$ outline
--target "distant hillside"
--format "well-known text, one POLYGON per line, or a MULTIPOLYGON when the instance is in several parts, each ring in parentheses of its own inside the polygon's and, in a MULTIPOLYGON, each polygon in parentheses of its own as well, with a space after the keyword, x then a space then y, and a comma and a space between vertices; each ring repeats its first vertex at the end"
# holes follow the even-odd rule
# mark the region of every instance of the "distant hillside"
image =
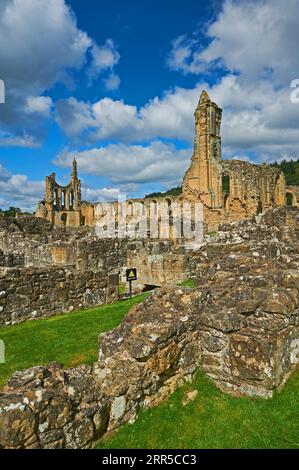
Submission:
POLYGON ((22 215, 31 215, 31 213, 27 212, 22 212, 20 208, 12 207, 12 206, 8 208, 10 209, 4 210, 3 211, 0 207, 0 215, 4 215, 10 217, 16 217, 17 214, 22 215))
POLYGON ((270 166, 274 166, 281 169, 284 172, 286 180, 287 185, 298 185, 299 187, 299 159, 295 160, 290 160, 288 161, 284 160, 280 163, 275 162, 270 166))
POLYGON ((171 196, 177 196, 181 195, 182 191, 182 187, 180 186, 173 188, 165 192, 157 192, 151 193, 145 196, 145 198, 155 198, 171 196))

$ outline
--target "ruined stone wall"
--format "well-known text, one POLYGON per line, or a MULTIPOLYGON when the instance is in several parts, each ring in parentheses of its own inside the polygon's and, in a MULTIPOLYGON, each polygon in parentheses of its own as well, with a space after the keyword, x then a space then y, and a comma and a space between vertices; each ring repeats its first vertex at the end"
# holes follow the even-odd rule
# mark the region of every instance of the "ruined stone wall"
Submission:
POLYGON ((41 219, 37 219, 33 217, 24 217, 16 219, 3 216, 0 220, 0 251, 0 266, 20 266, 21 259, 23 259, 23 266, 30 267, 47 267, 59 265, 67 266, 76 269, 90 269, 94 270, 98 268, 105 269, 111 272, 118 269, 125 257, 125 252, 126 242, 116 239, 100 239, 96 236, 94 228, 84 227, 68 228, 70 227, 57 227, 52 224, 41 219), (8 261, 10 257, 16 261, 8 261), (4 260, 6 255, 7 261, 4 260))
POLYGON ((14 374, 0 394, 0 448, 75 448, 88 447, 106 432, 113 430, 127 422, 133 422, 142 407, 154 406, 162 401, 186 380, 190 381, 199 367, 225 392, 270 398, 275 389, 282 387, 298 363, 299 323, 299 255, 299 214, 297 208, 268 211, 256 224, 248 222, 224 226, 217 243, 207 243, 194 256, 194 273, 198 286, 194 289, 167 287, 158 290, 141 304, 134 306, 121 324, 112 331, 101 334, 99 338, 99 359, 94 365, 65 370, 59 365, 39 366, 14 374))
POLYGON ((1 217, 0 225, 0 325, 18 322, 28 319, 38 318, 83 307, 99 305, 116 300, 118 294, 119 272, 121 276, 121 281, 125 282, 125 269, 134 266, 138 271, 138 280, 133 287, 136 292, 148 285, 160 286, 166 284, 177 284, 188 277, 188 267, 189 251, 180 245, 176 245, 173 241, 101 239, 97 238, 93 229, 87 227, 73 228, 52 226, 49 222, 31 217, 16 218, 1 217))
POLYGON ((78 178, 77 169, 77 163, 74 158, 72 165, 72 172, 70 181, 66 186, 62 186, 57 183, 55 173, 53 173, 49 176, 46 177, 46 183, 44 199, 37 205, 36 214, 37 218, 42 218, 58 226, 77 226, 84 225, 84 222, 81 217, 81 182, 78 178))
POLYGON ((270 166, 266 164, 260 165, 255 165, 242 161, 236 160, 228 161, 222 161, 222 175, 226 175, 229 179, 229 192, 224 196, 223 205, 224 211, 226 212, 224 220, 233 221, 237 221, 251 217, 268 209, 285 205, 285 198, 286 190, 284 177, 279 169, 270 166))
POLYGON ((292 203, 288 205, 297 206, 299 206, 299 186, 288 186, 286 189, 286 195, 288 195, 288 193, 291 197, 291 201, 287 201, 292 203))
POLYGON ((0 269, 0 326, 17 323, 30 319, 35 319, 80 309, 104 304, 117 300, 118 292, 118 280, 112 275, 108 276, 106 271, 99 271, 95 272, 87 270, 78 272, 56 267, 49 268, 10 268, 0 269))
POLYGON ((129 242, 127 246, 127 265, 137 268, 139 274, 138 283, 144 285, 161 286, 167 284, 177 284, 183 281, 189 277, 189 257, 192 256, 189 249, 183 245, 177 244, 173 240, 165 241, 154 241, 148 240, 144 241, 138 240, 137 241, 129 242))
MULTIPOLYGON (((256 165, 238 160, 222 160, 221 149, 221 128, 222 109, 212 101, 206 91, 202 91, 195 113, 195 130, 194 149, 190 164, 184 176, 181 196, 160 198, 158 200, 170 205, 175 202, 203 203, 204 221, 208 230, 217 230, 220 224, 226 221, 239 221, 271 208, 280 207, 286 205, 286 186, 284 174, 281 170, 266 164, 256 165), (225 187, 224 178, 228 178, 229 188, 225 187)), ((69 185, 62 187, 55 182, 55 173, 46 178, 45 199, 38 205, 36 216, 52 221, 56 225, 78 226, 83 225, 94 226, 106 218, 116 222, 119 215, 118 201, 108 204, 81 202, 81 184, 78 178, 76 161, 74 159, 72 175, 69 185), (62 194, 66 202, 62 202, 62 194), (70 205, 71 198, 75 201, 70 205)), ((146 211, 153 220, 156 211, 150 212, 150 206, 157 205, 157 199, 153 198, 127 200, 124 204, 127 222, 134 222, 134 205, 139 204, 141 208, 141 212, 146 211)), ((297 204, 297 196, 295 191, 289 188, 287 194, 292 195, 293 205, 297 204)), ((167 239, 184 238, 170 229, 167 239)), ((147 238, 147 234, 143 234, 143 238, 147 238)))
MULTIPOLYGON (((229 392, 270 397, 274 389, 282 386, 296 365, 296 345, 299 337, 298 310, 294 296, 281 293, 278 299, 269 292, 266 297, 250 298, 241 295, 239 310, 234 310, 223 302, 219 307, 215 301, 218 289, 208 291, 185 289, 164 289, 154 294, 142 304, 133 308, 120 326, 111 332, 100 335, 99 360, 93 365, 64 370, 60 365, 39 366, 14 374, 0 394, 0 448, 79 448, 88 447, 106 432, 114 430, 126 422, 133 422, 141 408, 155 406, 165 399, 186 380, 191 381, 198 367, 202 368, 221 389, 229 392), (213 291, 212 303, 208 297, 213 291)), ((284 290, 298 282, 298 277, 287 277, 284 290)))
POLYGON ((49 222, 31 217, 27 217, 15 219, 2 217, 0 223, 0 325, 19 322, 29 319, 39 318, 80 308, 94 306, 114 301, 118 298, 119 267, 126 263, 126 245, 116 240, 100 240, 96 238, 94 232, 84 227, 76 230, 63 227, 55 227, 49 222))

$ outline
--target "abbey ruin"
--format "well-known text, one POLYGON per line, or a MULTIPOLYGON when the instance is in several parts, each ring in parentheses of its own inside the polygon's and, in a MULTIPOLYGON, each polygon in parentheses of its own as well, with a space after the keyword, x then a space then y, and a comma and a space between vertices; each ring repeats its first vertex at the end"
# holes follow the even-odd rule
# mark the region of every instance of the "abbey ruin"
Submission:
MULTIPOLYGON (((299 337, 299 224, 298 189, 286 187, 282 171, 268 165, 254 165, 238 160, 226 161, 221 159, 221 110, 203 91, 195 112, 195 143, 191 164, 184 177, 181 196, 163 198, 174 220, 173 208, 188 202, 200 204, 203 211, 204 237, 200 245, 187 244, 184 238, 177 240, 173 229, 163 240, 160 224, 158 239, 151 239, 146 232, 144 238, 98 238, 97 225, 110 211, 113 218, 119 209, 117 201, 106 204, 81 201, 81 184, 74 159, 70 183, 66 186, 57 185, 54 173, 46 178, 45 199, 38 205, 36 216, 0 217, 0 327, 113 302, 119 298, 119 284, 124 281, 125 269, 135 267, 138 271, 138 281, 133 285, 135 294, 155 288, 153 293, 132 308, 119 326, 99 336, 98 359, 94 364, 66 369, 60 364, 37 365, 26 370, 15 372, 0 393, 0 448, 88 448, 104 434, 134 421, 141 409, 157 405, 185 381, 192 381, 199 367, 224 393, 271 398, 274 391, 282 387, 298 365, 299 337), (195 287, 191 288, 182 286, 183 280, 193 280, 195 287), (287 205, 286 194, 291 195, 291 204, 287 205)), ((154 198, 126 200, 126 219, 134 219, 134 204, 138 204, 138 210, 160 218, 158 201, 154 198)))
MULTIPOLYGON (((220 132, 222 111, 210 98, 204 90, 200 97, 195 113, 195 135, 194 150, 190 166, 184 177, 181 196, 164 198, 164 202, 169 206, 176 203, 178 207, 187 201, 193 203, 199 202, 203 204, 204 221, 208 229, 216 230, 223 221, 237 221, 249 218, 270 208, 282 207, 286 202, 286 193, 290 194, 292 198, 292 205, 297 205, 297 196, 293 188, 286 188, 284 175, 280 170, 267 164, 257 165, 238 160, 222 160, 221 153, 221 136, 220 132)), ((111 207, 113 215, 117 214, 118 208, 117 202, 106 204, 81 201, 81 183, 77 173, 77 164, 74 158, 71 179, 67 186, 61 186, 56 182, 54 173, 46 178, 46 187, 44 200, 39 203, 36 212, 36 216, 46 219, 55 225, 78 226, 93 226, 105 216, 111 207)), ((126 201, 126 214, 129 220, 134 216, 134 205, 147 209, 147 213, 155 212, 157 204, 157 198, 147 198, 143 199, 130 199, 126 201)))

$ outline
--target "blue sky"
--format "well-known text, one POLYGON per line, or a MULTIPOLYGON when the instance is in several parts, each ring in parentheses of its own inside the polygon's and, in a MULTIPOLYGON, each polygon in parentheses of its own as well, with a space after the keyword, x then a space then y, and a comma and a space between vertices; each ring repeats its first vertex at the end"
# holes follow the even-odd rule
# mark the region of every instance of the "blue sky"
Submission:
POLYGON ((255 162, 267 162, 284 158, 298 158, 299 105, 290 102, 291 81, 299 77, 299 57, 295 46, 298 42, 298 2, 294 0, 236 1, 150 0, 0 0, 0 79, 4 80, 6 88, 6 102, 0 105, 0 207, 5 208, 12 205, 31 210, 43 195, 45 175, 56 172, 58 183, 68 182, 72 157, 76 156, 83 187, 83 198, 92 201, 113 199, 120 193, 138 197, 155 190, 163 190, 179 184, 191 158, 194 135, 193 111, 203 87, 223 109, 222 137, 224 158, 240 158, 255 162))

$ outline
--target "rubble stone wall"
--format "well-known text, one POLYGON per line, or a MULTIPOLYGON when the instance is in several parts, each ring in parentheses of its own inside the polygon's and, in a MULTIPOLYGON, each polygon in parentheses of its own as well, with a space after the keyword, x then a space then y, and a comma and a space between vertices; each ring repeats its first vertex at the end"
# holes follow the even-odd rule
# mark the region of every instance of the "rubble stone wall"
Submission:
POLYGON ((127 243, 127 264, 128 266, 137 268, 138 274, 138 285, 145 285, 160 286, 170 284, 177 284, 183 281, 189 277, 189 259, 191 255, 190 250, 183 245, 176 243, 172 240, 164 241, 160 240, 138 240, 127 243))
MULTIPOLYGON (((88 447, 105 433, 115 429, 127 422, 133 422, 141 408, 159 404, 186 380, 191 381, 198 367, 202 368, 221 389, 229 392, 270 397, 274 389, 281 387, 296 365, 296 341, 299 337, 298 312, 295 300, 281 291, 279 300, 275 305, 272 296, 243 300, 238 311, 223 306, 216 308, 209 304, 209 293, 202 290, 163 288, 147 299, 144 303, 134 307, 119 327, 99 336, 99 360, 93 365, 64 370, 60 365, 39 366, 14 374, 0 394, 0 448, 79 448, 88 447), (259 307, 259 314, 254 313, 259 307)), ((287 282, 294 283, 294 277, 287 282)))
POLYGON ((134 283, 134 289, 140 290, 146 285, 178 284, 189 276, 188 265, 190 252, 173 241, 100 239, 95 236, 94 228, 85 227, 77 228, 53 226, 50 222, 32 217, 21 217, 17 219, 2 217, 0 221, 0 325, 14 323, 81 308, 99 305, 115 300, 118 294, 119 272, 124 283, 126 267, 135 267, 138 271, 138 282, 134 283))
POLYGON ((113 275, 108 275, 106 271, 98 271, 94 272, 89 270, 80 271, 68 270, 56 267, 48 268, 10 268, 0 269, 0 325, 19 323, 28 319, 35 319, 89 307, 111 302, 117 300, 118 294, 118 279, 113 275))
POLYGON ((299 363, 299 214, 296 208, 276 210, 261 217, 257 224, 244 223, 223 226, 221 231, 215 237, 216 241, 208 243, 194 254, 193 275, 197 283, 196 289, 165 287, 156 291, 142 303, 133 307, 120 325, 113 330, 99 335, 99 359, 94 365, 65 370, 59 365, 41 366, 15 373, 0 393, 0 448, 76 448, 89 447, 97 438, 127 422, 133 422, 141 408, 157 405, 185 381, 190 381, 200 366, 218 387, 227 392, 269 398, 275 389, 281 388, 299 363))
POLYGON ((119 266, 126 262, 126 245, 116 240, 100 240, 95 237, 93 231, 87 228, 73 229, 62 227, 54 227, 51 223, 32 217, 25 217, 17 219, 2 217, 0 221, 0 325, 16 323, 29 319, 39 318, 80 308, 99 305, 116 300, 118 295, 118 276, 119 266))

